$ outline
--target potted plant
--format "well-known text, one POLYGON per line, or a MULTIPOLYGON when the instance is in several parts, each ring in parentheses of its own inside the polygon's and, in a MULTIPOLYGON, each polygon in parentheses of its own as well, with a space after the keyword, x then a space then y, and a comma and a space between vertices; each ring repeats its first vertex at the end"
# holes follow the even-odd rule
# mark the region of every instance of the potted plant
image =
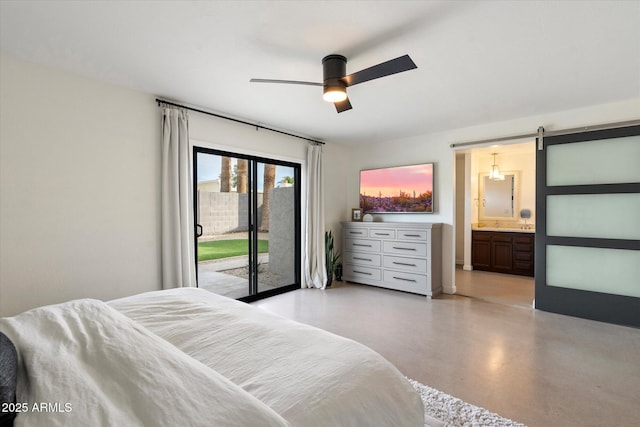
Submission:
POLYGON ((327 287, 331 286, 334 276, 334 272, 339 261, 341 256, 339 252, 334 249, 334 238, 331 231, 325 231, 325 256, 327 279, 327 287))
POLYGON ((339 262, 335 267, 335 279, 339 281, 342 281, 342 276, 343 268, 342 263, 339 262))

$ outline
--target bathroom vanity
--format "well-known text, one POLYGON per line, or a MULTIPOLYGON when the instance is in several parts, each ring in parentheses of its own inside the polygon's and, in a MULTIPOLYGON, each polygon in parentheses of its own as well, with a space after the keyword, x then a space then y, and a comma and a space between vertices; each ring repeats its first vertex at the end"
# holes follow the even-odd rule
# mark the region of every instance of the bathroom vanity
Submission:
POLYGON ((501 179, 492 179, 485 173, 479 174, 478 180, 479 184, 478 203, 478 223, 472 224, 471 254, 471 263, 474 270, 480 270, 534 277, 534 259, 535 225, 526 223, 531 219, 531 210, 526 207, 521 210, 520 179, 521 171, 506 171, 501 179))
POLYGON ((475 227, 472 231, 472 265, 474 270, 480 270, 534 277, 534 250, 535 234, 533 229, 505 229, 486 227, 475 227))

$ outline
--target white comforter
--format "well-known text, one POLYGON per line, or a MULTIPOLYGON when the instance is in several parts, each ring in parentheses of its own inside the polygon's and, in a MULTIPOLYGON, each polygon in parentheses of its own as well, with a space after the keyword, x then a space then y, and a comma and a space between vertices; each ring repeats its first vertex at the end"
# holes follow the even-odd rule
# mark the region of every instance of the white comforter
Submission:
POLYGON ((110 305, 204 364, 218 372, 269 406, 294 426, 424 426, 423 406, 419 396, 400 372, 380 355, 358 343, 269 313, 261 309, 202 290, 190 288, 151 292, 112 301, 110 305))
POLYGON ((17 401, 23 411, 16 419, 17 426, 287 426, 287 422, 266 405, 212 369, 205 366, 104 303, 93 300, 78 300, 63 304, 35 309, 11 318, 0 319, 0 330, 10 338, 18 350, 19 359, 17 401))

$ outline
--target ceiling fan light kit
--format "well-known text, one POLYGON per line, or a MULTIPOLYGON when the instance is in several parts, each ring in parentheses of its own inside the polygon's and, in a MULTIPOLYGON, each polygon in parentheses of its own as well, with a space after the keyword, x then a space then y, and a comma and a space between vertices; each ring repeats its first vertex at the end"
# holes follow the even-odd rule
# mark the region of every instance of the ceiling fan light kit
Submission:
POLYGON ((347 99, 346 88, 343 86, 337 85, 333 86, 325 85, 324 88, 323 98, 325 101, 333 103, 343 101, 347 99))
POLYGON ((416 64, 412 61, 408 54, 357 72, 350 75, 346 75, 346 67, 347 59, 342 55, 332 54, 324 57, 322 61, 323 67, 323 83, 286 80, 258 79, 251 79, 250 82, 265 83, 279 83, 290 84, 323 86, 323 100, 334 103, 338 113, 352 109, 351 104, 347 96, 346 88, 364 82, 417 68, 416 64))
POLYGON ((346 76, 346 58, 341 55, 333 54, 324 57, 322 61, 323 67, 323 98, 325 101, 334 103, 343 101, 347 99, 346 86, 342 79, 346 76))

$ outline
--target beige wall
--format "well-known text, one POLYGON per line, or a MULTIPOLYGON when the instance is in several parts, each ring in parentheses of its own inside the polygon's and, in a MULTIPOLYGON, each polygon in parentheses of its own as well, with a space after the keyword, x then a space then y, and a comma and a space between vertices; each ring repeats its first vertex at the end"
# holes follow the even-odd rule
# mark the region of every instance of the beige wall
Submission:
POLYGON ((159 224, 160 192, 160 116, 151 96, 2 56, 0 63, 0 269, 0 316, 9 316, 32 307, 79 298, 109 299, 160 288, 160 228, 159 224))
POLYGON ((455 201, 456 202, 455 209, 456 214, 455 221, 456 230, 455 251, 455 264, 463 264, 464 260, 464 232, 465 210, 465 154, 460 153, 456 156, 455 173, 456 187, 461 191, 457 191, 455 201))

